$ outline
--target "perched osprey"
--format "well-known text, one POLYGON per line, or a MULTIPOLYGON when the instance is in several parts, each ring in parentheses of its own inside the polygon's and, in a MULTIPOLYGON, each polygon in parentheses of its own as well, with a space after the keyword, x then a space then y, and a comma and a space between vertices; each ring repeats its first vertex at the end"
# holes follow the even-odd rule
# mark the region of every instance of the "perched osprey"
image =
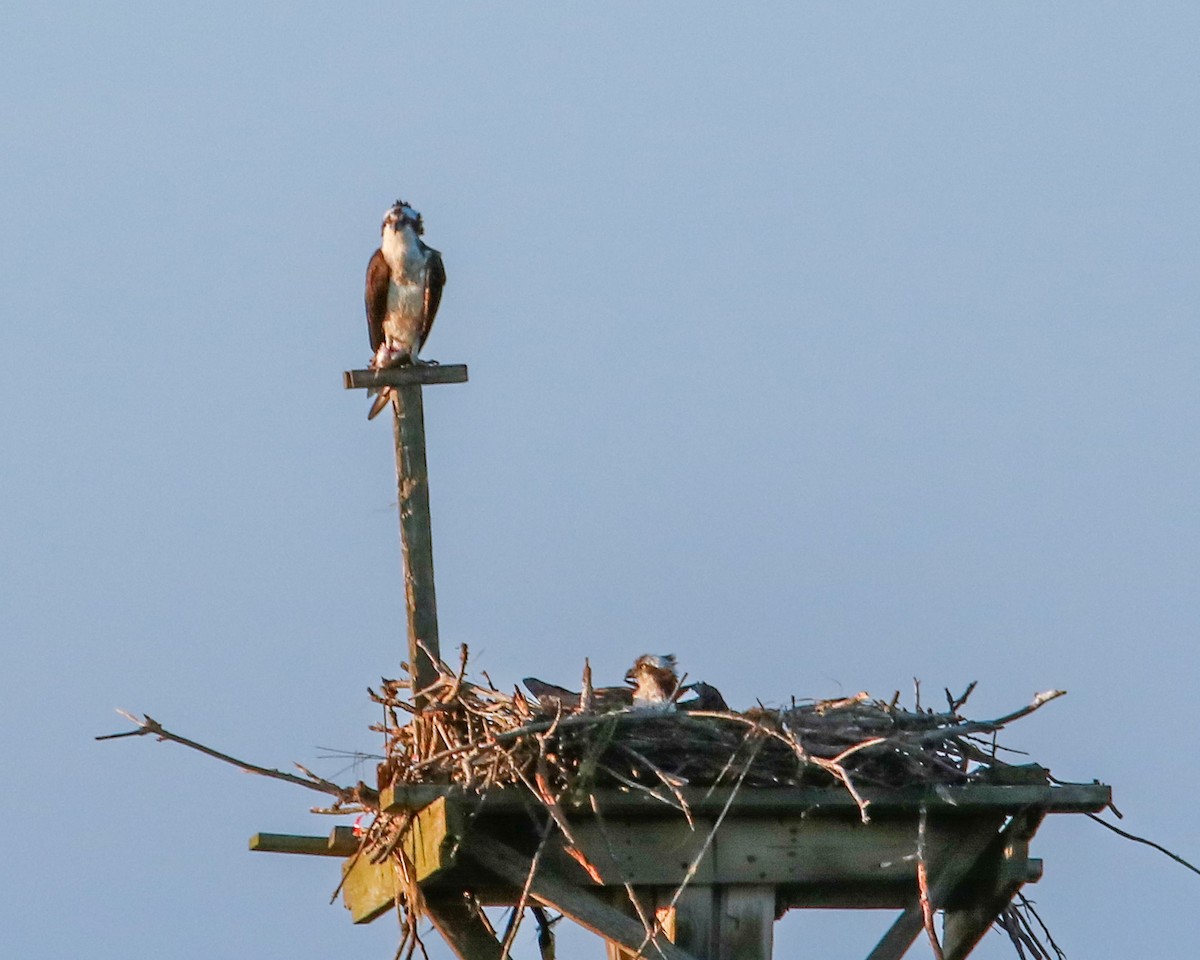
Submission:
POLYGON ((635 686, 632 697, 632 707, 636 710, 659 710, 668 711, 676 709, 674 701, 679 692, 679 678, 676 672, 676 661, 673 655, 658 655, 644 654, 637 659, 625 678, 627 682, 633 682, 635 686))
MULTIPOLYGON (((365 302, 372 351, 371 370, 418 363, 418 355, 429 334, 439 306, 446 277, 441 254, 420 240, 424 230, 421 215, 405 202, 399 200, 383 215, 381 247, 371 256, 366 275, 365 302)), ((367 418, 373 419, 388 405, 394 390, 384 387, 375 400, 367 418)))

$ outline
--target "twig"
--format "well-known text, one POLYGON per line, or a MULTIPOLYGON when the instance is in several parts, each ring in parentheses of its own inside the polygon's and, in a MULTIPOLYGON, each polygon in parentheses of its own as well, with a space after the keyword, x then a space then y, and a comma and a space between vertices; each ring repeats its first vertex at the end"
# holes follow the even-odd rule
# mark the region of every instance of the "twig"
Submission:
POLYGON ((1152 847, 1193 872, 1200 875, 1200 869, 1180 856, 1154 841, 1132 834, 1102 819, 1097 814, 1087 813, 1088 817, 1115 833, 1127 839, 1152 847))
POLYGON ((1034 903, 1023 894, 1018 892, 1016 899, 1021 909, 1036 920, 1046 941, 1054 951, 1059 960, 1066 960, 1066 954, 1055 941, 1049 929, 1035 908, 1034 903))
POLYGON ((917 853, 917 877, 919 892, 919 900, 923 918, 923 925, 930 942, 935 960, 945 960, 941 944, 937 935, 934 922, 935 910, 930 900, 927 864, 925 855, 927 820, 927 806, 922 802, 919 811, 917 853))

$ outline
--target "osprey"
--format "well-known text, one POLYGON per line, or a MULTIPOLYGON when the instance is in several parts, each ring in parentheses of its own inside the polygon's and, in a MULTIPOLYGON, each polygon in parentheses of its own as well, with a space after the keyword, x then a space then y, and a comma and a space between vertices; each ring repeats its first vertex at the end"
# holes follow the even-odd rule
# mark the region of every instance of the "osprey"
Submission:
POLYGON ((675 709, 675 699, 679 692, 679 678, 676 672, 676 661, 673 655, 658 655, 644 654, 638 658, 626 675, 625 681, 635 683, 635 688, 632 695, 632 709, 637 710, 655 710, 670 711, 675 709))
MULTIPOLYGON (((418 355, 429 334, 439 306, 446 277, 441 254, 420 240, 424 230, 422 216, 404 201, 399 200, 383 215, 381 244, 369 261, 366 276, 365 302, 372 354, 369 368, 378 369, 419 363, 418 355)), ((368 415, 371 420, 386 407, 395 391, 391 388, 381 388, 368 415)))
MULTIPOLYGON (((729 707, 719 691, 711 685, 700 681, 680 686, 674 656, 644 654, 625 675, 626 682, 634 686, 595 688, 592 693, 594 709, 603 712, 626 709, 658 709, 668 712, 678 706, 681 710, 728 711, 729 707), (677 703, 679 695, 686 692, 693 694, 693 698, 677 703)), ((548 711, 557 709, 574 713, 581 707, 581 693, 528 676, 522 682, 536 696, 540 709, 548 711)))

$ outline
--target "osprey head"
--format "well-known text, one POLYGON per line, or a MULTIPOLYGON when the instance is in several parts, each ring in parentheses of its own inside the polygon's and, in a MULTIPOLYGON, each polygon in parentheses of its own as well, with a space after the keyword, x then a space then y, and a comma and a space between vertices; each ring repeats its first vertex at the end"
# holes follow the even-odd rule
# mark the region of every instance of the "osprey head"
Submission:
POLYGON ((415 233, 419 236, 423 234, 423 221, 420 214, 403 200, 397 200, 385 213, 380 231, 386 232, 390 226, 394 230, 402 230, 405 225, 411 226, 415 233))
POLYGON ((654 673, 660 675, 668 673, 674 675, 676 667, 676 657, 671 654, 662 655, 644 654, 637 659, 632 667, 625 676, 626 682, 637 683, 640 676, 654 673))

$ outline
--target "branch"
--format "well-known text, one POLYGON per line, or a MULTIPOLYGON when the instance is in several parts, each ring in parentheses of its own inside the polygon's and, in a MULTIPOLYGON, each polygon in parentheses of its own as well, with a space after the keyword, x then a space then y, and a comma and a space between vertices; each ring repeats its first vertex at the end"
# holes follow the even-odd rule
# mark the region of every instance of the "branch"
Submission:
POLYGON ((1088 813, 1087 815, 1093 820, 1117 834, 1127 839, 1152 847, 1193 872, 1200 874, 1200 869, 1183 858, 1158 843, 1125 831, 1102 819, 1096 814, 1088 813))
POLYGON ((1017 710, 991 721, 973 721, 950 727, 939 728, 928 732, 919 738, 920 743, 933 742, 955 736, 961 736, 966 734, 995 731, 1014 721, 1032 713, 1045 704, 1066 694, 1066 690, 1049 690, 1037 694, 1031 703, 1017 710))
POLYGON ((237 767, 246 772, 284 781, 333 796, 346 803, 355 803, 378 810, 378 794, 361 783, 354 787, 344 787, 319 777, 298 764, 299 769, 305 773, 307 778, 275 769, 266 768, 243 761, 169 731, 148 715, 143 715, 141 719, 119 708, 117 712, 137 725, 138 729, 126 732, 94 737, 99 741, 134 736, 154 735, 161 741, 172 741, 237 767))

